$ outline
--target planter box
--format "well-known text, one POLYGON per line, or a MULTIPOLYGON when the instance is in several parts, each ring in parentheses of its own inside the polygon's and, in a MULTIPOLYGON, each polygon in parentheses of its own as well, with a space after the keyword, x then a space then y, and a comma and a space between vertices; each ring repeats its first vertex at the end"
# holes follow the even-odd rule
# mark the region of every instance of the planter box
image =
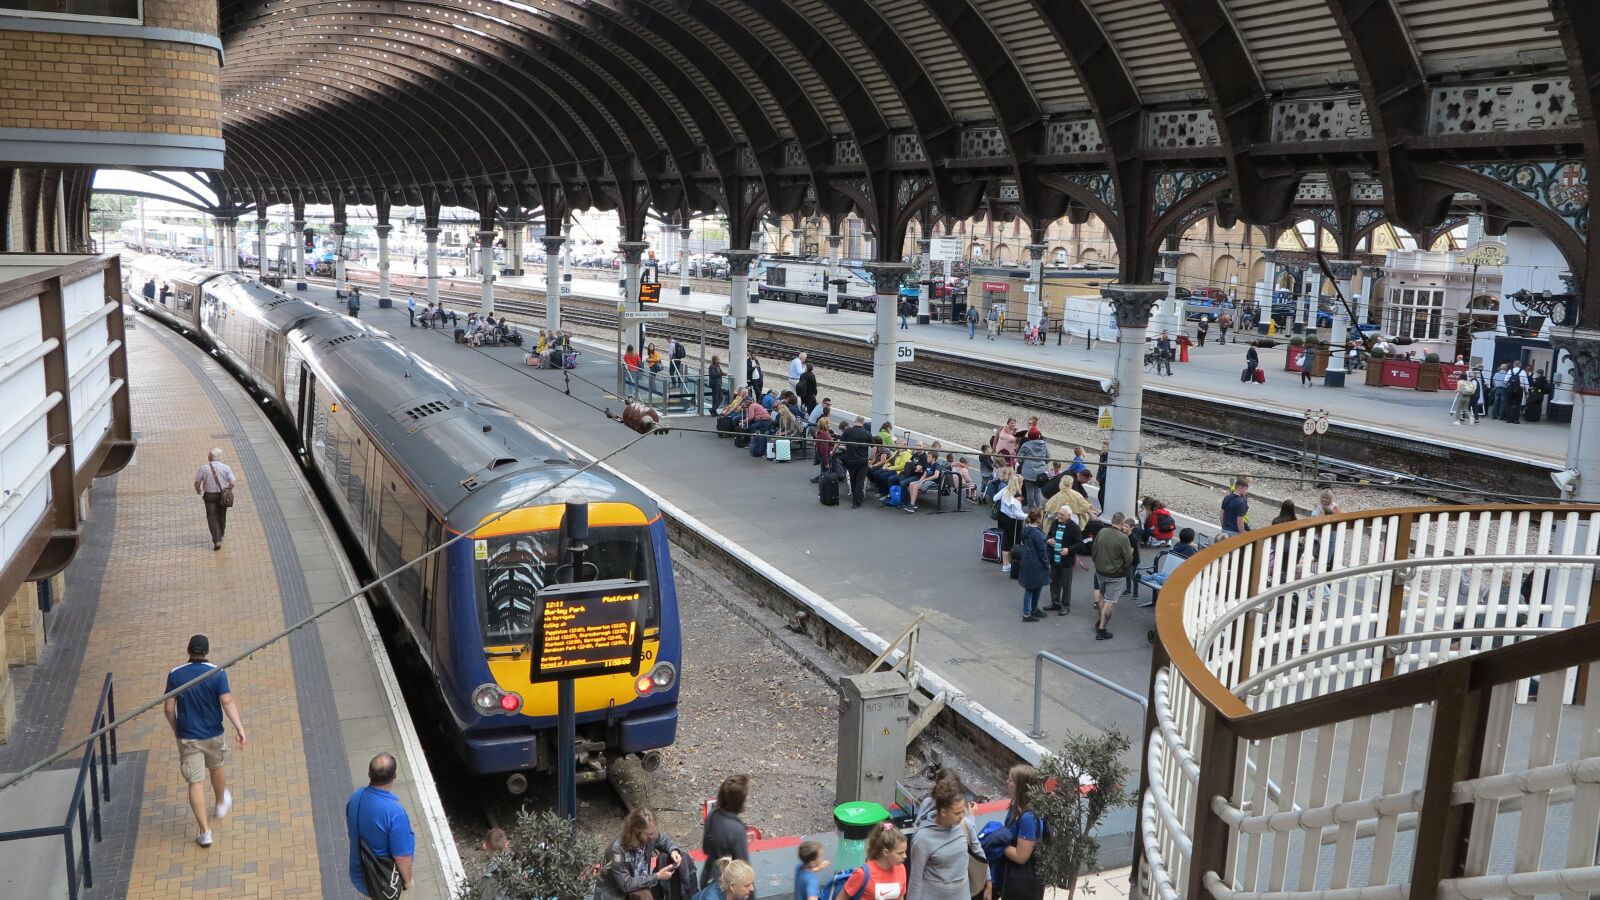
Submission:
POLYGON ((1419 369, 1421 364, 1414 361, 1386 358, 1382 364, 1381 385, 1416 389, 1419 381, 1419 369))
POLYGON ((1321 377, 1326 373, 1330 352, 1317 348, 1298 347, 1292 346, 1287 349, 1285 364, 1285 371, 1298 372, 1309 364, 1311 374, 1315 377, 1321 377))
POLYGON ((1369 358, 1365 370, 1365 386, 1382 386, 1382 380, 1384 373, 1384 365, 1389 360, 1369 358))
POLYGON ((1424 362, 1418 364, 1418 382, 1415 390, 1429 392, 1438 392, 1440 384, 1440 370, 1442 364, 1424 362))

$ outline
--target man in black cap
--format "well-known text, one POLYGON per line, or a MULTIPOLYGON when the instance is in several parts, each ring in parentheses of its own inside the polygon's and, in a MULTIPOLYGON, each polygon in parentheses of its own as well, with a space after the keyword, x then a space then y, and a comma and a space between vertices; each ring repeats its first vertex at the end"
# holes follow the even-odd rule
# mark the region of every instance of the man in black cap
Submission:
POLYGON ((226 749, 222 719, 225 712, 236 733, 236 748, 243 750, 246 739, 239 712, 231 696, 227 673, 207 661, 209 642, 204 634, 195 634, 188 642, 189 661, 169 671, 164 693, 168 693, 200 677, 212 674, 182 693, 165 701, 164 712, 179 744, 180 770, 188 785, 188 798, 199 828, 196 842, 202 847, 211 847, 212 841, 204 785, 208 770, 215 800, 215 817, 224 818, 233 804, 223 768, 226 749))

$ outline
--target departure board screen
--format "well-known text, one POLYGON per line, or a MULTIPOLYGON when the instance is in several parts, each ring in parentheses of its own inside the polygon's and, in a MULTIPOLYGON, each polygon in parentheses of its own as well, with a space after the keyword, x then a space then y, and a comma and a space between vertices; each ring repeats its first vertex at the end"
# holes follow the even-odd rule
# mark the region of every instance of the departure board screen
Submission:
POLYGON ((639 285, 639 301, 641 304, 646 303, 659 303, 661 294, 661 286, 659 282, 644 281, 639 285))
POLYGON ((639 666, 643 643, 639 614, 648 585, 642 582, 615 580, 555 586, 538 592, 541 603, 540 617, 531 664, 530 681, 539 682, 634 670, 639 666))

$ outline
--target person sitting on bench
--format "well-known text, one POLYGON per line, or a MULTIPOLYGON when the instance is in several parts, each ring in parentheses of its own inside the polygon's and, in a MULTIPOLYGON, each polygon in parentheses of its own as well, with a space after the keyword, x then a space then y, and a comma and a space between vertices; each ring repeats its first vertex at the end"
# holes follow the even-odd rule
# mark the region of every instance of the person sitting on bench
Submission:
POLYGON ((772 432, 776 426, 772 415, 759 403, 750 402, 745 406, 742 428, 746 433, 755 434, 766 434, 772 432))

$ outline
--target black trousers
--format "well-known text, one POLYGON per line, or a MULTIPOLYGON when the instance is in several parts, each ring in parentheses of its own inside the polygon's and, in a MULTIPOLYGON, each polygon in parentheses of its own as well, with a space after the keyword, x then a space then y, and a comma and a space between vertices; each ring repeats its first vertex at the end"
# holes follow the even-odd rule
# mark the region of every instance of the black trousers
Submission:
POLYGON ((1060 564, 1053 565, 1051 572, 1050 595, 1051 605, 1056 606, 1070 605, 1072 581, 1075 567, 1075 558, 1070 554, 1064 554, 1060 564))
POLYGON ((204 492, 203 497, 207 525, 213 544, 220 544, 223 540, 226 526, 227 508, 222 503, 220 492, 204 492))
POLYGON ((863 503, 865 498, 864 487, 868 466, 867 462, 850 462, 846 464, 849 476, 852 504, 858 506, 863 503))

